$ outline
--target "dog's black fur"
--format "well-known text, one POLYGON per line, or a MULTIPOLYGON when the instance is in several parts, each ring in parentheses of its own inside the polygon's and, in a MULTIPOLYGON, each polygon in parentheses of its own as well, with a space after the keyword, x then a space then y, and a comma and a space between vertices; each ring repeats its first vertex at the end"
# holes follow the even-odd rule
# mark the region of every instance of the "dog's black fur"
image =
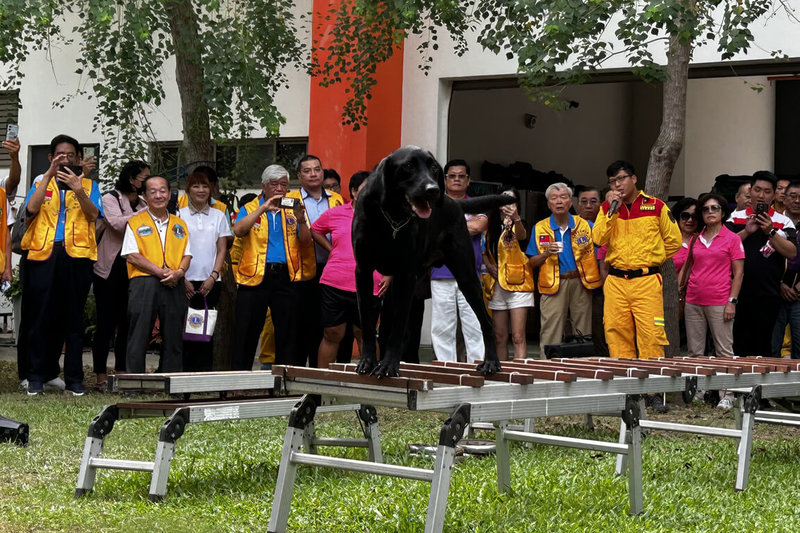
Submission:
POLYGON ((477 368, 485 374, 500 371, 500 364, 497 357, 492 324, 484 305, 480 281, 475 271, 475 261, 472 242, 466 226, 465 213, 480 213, 515 201, 508 195, 494 195, 456 201, 445 195, 443 170, 430 152, 416 147, 403 147, 388 155, 372 173, 358 197, 352 228, 353 248, 356 261, 356 283, 363 338, 363 354, 357 369, 359 373, 381 376, 397 376, 404 333, 416 281, 431 266, 446 265, 453 274, 461 291, 480 321, 485 350, 485 360, 477 368), (383 311, 392 313, 392 326, 386 349, 380 362, 376 364, 376 332, 377 312, 374 306, 365 305, 373 293, 373 270, 393 277, 391 285, 393 309, 383 311))

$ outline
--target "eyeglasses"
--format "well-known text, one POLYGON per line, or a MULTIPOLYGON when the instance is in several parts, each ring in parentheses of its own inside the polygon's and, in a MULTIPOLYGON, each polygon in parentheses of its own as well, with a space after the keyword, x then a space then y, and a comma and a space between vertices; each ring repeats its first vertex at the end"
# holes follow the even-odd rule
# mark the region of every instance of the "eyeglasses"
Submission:
POLYGON ((631 175, 621 175, 623 176, 619 176, 612 178, 611 177, 608 181, 608 186, 612 186, 621 181, 627 178, 631 178, 631 175))
POLYGON ((446 173, 446 178, 451 179, 464 179, 468 178, 468 174, 456 174, 448 173, 447 175, 446 173))
POLYGON ((681 213, 680 213, 679 217, 681 221, 687 221, 696 219, 696 217, 694 214, 687 212, 689 211, 685 211, 681 213))
POLYGON ((717 204, 712 204, 704 206, 703 205, 702 212, 704 213, 717 212, 721 211, 721 206, 717 204))

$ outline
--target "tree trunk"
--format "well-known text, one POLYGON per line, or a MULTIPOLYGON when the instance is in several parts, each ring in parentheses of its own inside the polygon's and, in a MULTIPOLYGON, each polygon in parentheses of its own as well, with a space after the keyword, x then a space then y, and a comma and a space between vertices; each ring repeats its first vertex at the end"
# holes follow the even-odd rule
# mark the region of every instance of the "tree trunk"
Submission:
MULTIPOLYGON (((667 77, 663 86, 663 101, 662 122, 659 135, 651 150, 646 177, 646 193, 667 201, 670 181, 676 162, 684 144, 686 125, 686 98, 688 82, 688 69, 692 43, 683 43, 674 35, 670 42, 667 67, 667 77)), ((678 289, 677 278, 672 260, 668 260, 662 267, 665 324, 669 345, 666 349, 666 356, 671 357, 679 355, 680 351, 679 319, 678 314, 678 289)))
MULTIPOLYGON (((198 20, 191 0, 165 0, 165 9, 168 15, 175 52, 176 66, 176 76, 181 102, 182 122, 184 138, 182 144, 188 169, 199 164, 214 164, 214 145, 211 138, 208 109, 203 95, 205 82, 202 61, 202 51, 198 20)), ((236 287, 228 259, 225 264, 219 301, 217 305, 218 315, 213 342, 213 369, 218 370, 226 370, 232 368, 232 360, 236 287)))
POLYGON ((183 147, 188 168, 198 163, 205 164, 214 160, 214 146, 211 140, 208 109, 203 96, 205 83, 202 62, 202 45, 200 37, 198 20, 191 0, 166 0, 164 5, 168 15, 176 59, 176 77, 181 103, 183 134, 184 132, 183 147))

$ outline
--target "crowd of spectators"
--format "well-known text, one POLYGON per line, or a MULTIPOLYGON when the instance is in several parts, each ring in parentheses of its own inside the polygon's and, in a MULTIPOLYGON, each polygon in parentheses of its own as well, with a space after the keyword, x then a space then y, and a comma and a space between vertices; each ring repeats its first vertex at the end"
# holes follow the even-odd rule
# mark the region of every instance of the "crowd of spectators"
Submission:
MULTIPOLYGON (((237 213, 220 199, 217 172, 204 165, 193 169, 173 210, 169 180, 152 174, 146 161, 130 161, 123 166, 112 190, 101 195, 98 184, 86 177, 97 165, 93 157, 84 158, 79 141, 61 134, 51 141, 48 170, 35 178, 15 220, 5 195, 13 195, 19 180, 18 141, 3 142, 13 161, 9 177, 0 184, 0 206, 5 206, 6 224, 0 232, 2 282, 11 280, 11 225, 25 224, 21 239, 22 320, 18 327, 18 366, 21 386, 34 396, 49 388, 65 389, 75 395, 85 394, 82 360, 84 307, 91 287, 95 294, 97 320, 92 349, 97 388, 107 389, 109 348, 113 345, 116 372, 144 372, 146 354, 156 327, 161 341, 159 371, 208 371, 214 367, 211 337, 186 334, 193 316, 206 323, 220 299, 223 276, 232 274, 236 283, 233 370, 250 370, 258 354, 264 369, 274 363, 325 367, 335 361, 350 361, 354 338, 360 346, 358 304, 380 306, 392 280, 375 272, 374 300, 356 303, 351 228, 355 204, 369 172, 358 172, 349 179, 349 204, 341 194, 341 177, 312 154, 301 158, 295 172, 301 188, 289 191, 290 171, 279 165, 269 165, 262 173, 260 194, 242 198, 237 213)), ((488 309, 492 310, 497 352, 502 359, 527 357, 526 320, 537 290, 540 296, 540 355, 570 332, 592 338, 595 354, 627 358, 662 357, 666 344, 661 265, 672 257, 680 288, 681 320, 688 355, 800 355, 800 268, 795 227, 800 220, 800 184, 760 171, 738 189, 731 205, 718 193, 682 199, 670 209, 662 201, 641 192, 633 165, 619 160, 607 168, 608 192, 585 186, 576 193, 567 183, 554 183, 544 191, 550 215, 529 223, 523 219, 520 194, 513 186, 500 189, 516 201, 490 213, 467 216, 466 225, 472 237, 476 276, 482 274, 488 309)), ((431 338, 436 359, 480 361, 485 350, 478 322, 446 266, 435 266, 419 283, 403 357, 416 362, 423 299, 432 297, 431 338), (459 324, 465 342, 460 355, 456 336, 459 324)), ((464 199, 470 184, 470 165, 458 158, 444 165, 445 194, 464 199)))

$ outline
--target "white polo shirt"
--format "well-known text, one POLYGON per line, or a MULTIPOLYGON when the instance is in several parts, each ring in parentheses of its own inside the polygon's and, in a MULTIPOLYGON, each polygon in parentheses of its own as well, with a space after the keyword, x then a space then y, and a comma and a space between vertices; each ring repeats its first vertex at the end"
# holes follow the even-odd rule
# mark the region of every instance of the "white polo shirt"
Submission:
POLYGON ((187 225, 189 236, 189 242, 192 248, 192 260, 185 278, 190 281, 205 281, 211 274, 217 257, 217 242, 219 238, 232 236, 231 229, 224 213, 217 209, 207 206, 201 211, 197 211, 190 202, 188 206, 179 210, 178 215, 187 225))

